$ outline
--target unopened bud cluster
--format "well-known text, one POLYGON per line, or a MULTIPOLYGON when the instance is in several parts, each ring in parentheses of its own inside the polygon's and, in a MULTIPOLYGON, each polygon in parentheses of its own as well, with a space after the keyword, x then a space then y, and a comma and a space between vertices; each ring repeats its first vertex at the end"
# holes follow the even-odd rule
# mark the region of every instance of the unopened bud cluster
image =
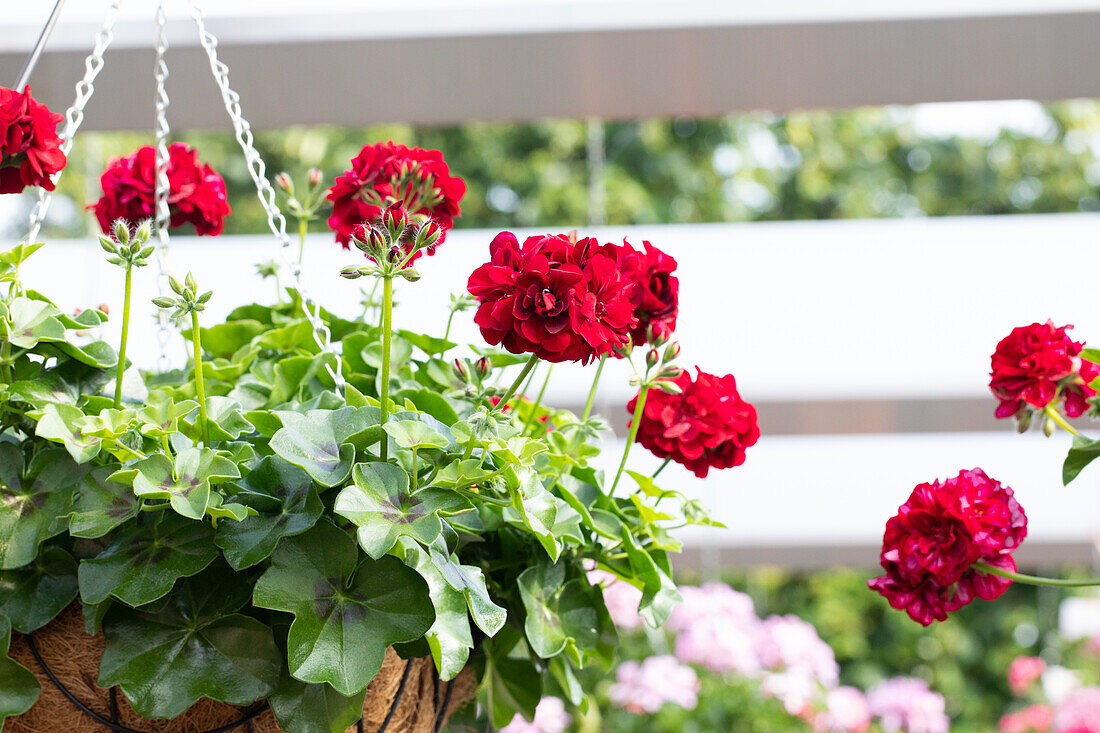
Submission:
POLYGON ((367 276, 390 278, 401 277, 413 283, 421 278, 420 273, 409 265, 420 251, 434 247, 443 236, 443 230, 427 216, 422 214, 409 214, 408 210, 399 204, 392 204, 373 225, 365 225, 351 240, 352 244, 369 258, 373 264, 345 267, 339 272, 343 278, 352 279, 367 276))
POLYGON ((483 393, 486 387, 485 383, 493 368, 490 358, 484 356, 474 360, 463 358, 457 358, 452 361, 451 368, 453 374, 464 386, 466 394, 471 397, 483 393))
POLYGON ((212 298, 212 290, 199 294, 197 281, 190 272, 182 283, 174 277, 169 276, 170 286, 179 298, 160 296, 152 300, 153 304, 160 308, 165 309, 175 308, 177 310, 170 316, 174 319, 205 310, 205 304, 212 298))
POLYGON ((133 267, 143 267, 148 264, 147 260, 155 252, 155 247, 147 244, 152 232, 151 220, 147 219, 142 222, 131 232, 129 223, 121 218, 113 223, 110 236, 99 234, 99 242, 101 247, 108 255, 107 259, 109 263, 128 270, 133 267))
POLYGON ((287 197, 287 207, 291 214, 300 220, 314 220, 325 199, 325 189, 323 185, 323 174, 318 168, 311 168, 307 174, 305 184, 299 196, 293 180, 289 173, 283 172, 276 175, 274 181, 276 189, 287 197))
POLYGON ((648 334, 649 346, 646 352, 645 359, 646 369, 644 378, 640 377, 632 377, 631 384, 644 384, 669 394, 678 394, 682 392, 681 387, 675 382, 682 372, 681 368, 673 364, 680 354, 680 346, 678 342, 670 341, 667 333, 651 327, 648 334))

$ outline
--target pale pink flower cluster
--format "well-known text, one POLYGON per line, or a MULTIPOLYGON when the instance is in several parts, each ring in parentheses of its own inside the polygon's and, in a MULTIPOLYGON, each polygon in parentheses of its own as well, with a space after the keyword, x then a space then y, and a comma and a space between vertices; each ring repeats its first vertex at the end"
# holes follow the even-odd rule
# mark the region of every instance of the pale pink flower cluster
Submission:
POLYGON ((772 616, 762 622, 757 638, 757 654, 761 664, 766 669, 781 670, 802 675, 818 682, 827 688, 833 687, 838 683, 839 669, 833 650, 820 638, 812 625, 793 615, 772 616))
POLYGON ((1058 706, 1054 716, 1052 733, 1100 733, 1100 686, 1089 686, 1079 688, 1069 693, 1058 706))
POLYGON ((617 670, 616 681, 608 693, 613 703, 633 713, 655 713, 668 702, 690 710, 696 707, 699 688, 699 680, 694 670, 668 655, 650 657, 641 662, 627 661, 621 664, 617 670))
POLYGON ((883 729, 888 733, 947 733, 951 724, 945 712, 946 703, 942 695, 931 690, 923 679, 897 677, 885 680, 868 691, 867 698, 872 714, 879 718, 883 729))
POLYGON ((1048 705, 1032 705, 1018 712, 1004 715, 999 721, 998 726, 1000 733, 1048 733, 1053 721, 1053 711, 1048 705))
POLYGON ((1010 663, 1007 673, 1008 680, 1013 693, 1019 695, 1026 691, 1034 683, 1040 679, 1046 670, 1046 663, 1041 657, 1027 656, 1018 656, 1010 663))
POLYGON ((816 715, 813 721, 814 730, 820 733, 829 732, 840 732, 861 733, 869 728, 872 718, 870 707, 864 694, 858 688, 843 686, 829 691, 826 696, 825 709, 816 715))
POLYGON ((536 708, 533 720, 529 722, 517 714, 509 724, 500 730, 500 733, 562 733, 572 723, 572 717, 565 710, 564 702, 556 697, 543 697, 536 708))

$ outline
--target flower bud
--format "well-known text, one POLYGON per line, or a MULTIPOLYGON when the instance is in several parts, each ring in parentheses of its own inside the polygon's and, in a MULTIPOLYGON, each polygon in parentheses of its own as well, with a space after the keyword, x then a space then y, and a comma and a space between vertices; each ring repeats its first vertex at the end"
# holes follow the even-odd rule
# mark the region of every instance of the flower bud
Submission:
POLYGON ((354 265, 342 268, 339 273, 341 277, 348 279, 356 279, 360 277, 359 267, 354 265))
POLYGON ((1015 416, 1017 432, 1022 434, 1027 432, 1030 428, 1033 414, 1031 410, 1027 409, 1024 409, 1017 412, 1015 416))
POLYGON ((652 385, 667 394, 681 394, 683 390, 677 383, 671 381, 659 380, 652 385))
POLYGON ((468 380, 468 372, 465 360, 457 357, 452 363, 452 370, 457 378, 463 381, 468 380))
POLYGON ((437 245, 443 237, 443 231, 439 224, 433 220, 428 220, 417 232, 414 245, 419 248, 429 249, 437 245))
POLYGON ((388 231, 393 240, 399 240, 409 226, 409 218, 407 210, 399 201, 390 205, 384 212, 382 216, 383 225, 388 231))
POLYGON ((112 255, 117 254, 117 247, 113 240, 104 235, 99 235, 98 239, 101 247, 105 252, 112 255))
POLYGON ((681 368, 671 365, 665 365, 658 375, 658 378, 675 378, 679 377, 683 370, 681 368))
POLYGON ((679 342, 672 342, 665 348, 663 361, 667 363, 674 361, 679 356, 681 349, 679 342))
POLYGON ((153 304, 160 308, 171 308, 176 306, 176 301, 172 299, 167 297, 162 296, 152 299, 153 304))
POLYGON ((631 355, 634 345, 631 337, 628 333, 624 344, 613 347, 613 351, 616 356, 620 358, 627 358, 631 355))
POLYGON ((152 220, 147 218, 141 222, 135 232, 134 237, 143 244, 149 240, 152 230, 152 220))
POLYGON ((1051 418, 1047 417, 1044 421, 1042 428, 1043 435, 1049 438, 1052 436, 1055 431, 1056 427, 1055 421, 1051 418))
POLYGON ((116 240, 122 244, 128 245, 130 240, 130 234, 128 225, 125 220, 120 218, 113 223, 113 232, 116 240))
POLYGON ((274 182, 277 188, 288 196, 293 196, 293 182, 289 174, 285 172, 281 172, 275 176, 274 182))
POLYGON ((189 272, 184 281, 187 289, 193 293, 198 291, 197 281, 194 276, 193 273, 189 272))
POLYGON ((169 283, 172 290, 178 295, 183 295, 185 288, 183 284, 173 276, 169 276, 169 283))
POLYGON ((322 171, 318 168, 314 167, 309 169, 308 174, 308 182, 311 188, 316 188, 320 187, 323 181, 323 176, 322 171))
POLYGON ((659 361, 659 356, 658 352, 656 348, 652 348, 647 351, 646 356, 646 365, 651 368, 657 365, 659 361))
POLYGON ((650 323, 647 329, 647 341, 654 346, 659 347, 668 342, 671 334, 666 326, 650 323))
POLYGON ((422 276, 417 269, 410 267, 405 267, 400 273, 401 277, 410 282, 417 282, 422 276))
POLYGON ((475 363, 477 374, 483 378, 488 375, 492 368, 490 358, 482 356, 475 363))
POLYGON ((379 256, 389 248, 389 239, 386 233, 380 229, 371 228, 366 236, 370 247, 369 251, 379 256))

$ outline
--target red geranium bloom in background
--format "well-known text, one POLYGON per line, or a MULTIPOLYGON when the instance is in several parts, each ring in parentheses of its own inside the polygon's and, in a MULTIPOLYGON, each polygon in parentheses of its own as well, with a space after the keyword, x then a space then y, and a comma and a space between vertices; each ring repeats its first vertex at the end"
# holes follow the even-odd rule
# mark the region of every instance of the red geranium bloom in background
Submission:
MULTIPOLYGON (((169 158, 166 172, 169 182, 170 227, 175 228, 187 224, 193 224, 198 235, 217 235, 222 232, 225 218, 231 213, 227 198, 224 180, 210 166, 200 162, 197 151, 182 143, 174 143, 168 146, 169 158)), ((155 193, 156 149, 151 146, 144 146, 131 155, 113 160, 100 178, 104 195, 92 206, 101 229, 107 233, 113 222, 119 218, 135 223, 155 216, 155 193)))
POLYGON ((481 302, 474 320, 490 345, 502 344, 510 353, 532 353, 549 362, 580 361, 585 363, 598 356, 611 353, 628 343, 629 333, 636 323, 630 298, 634 285, 621 275, 613 245, 600 245, 593 238, 574 242, 564 235, 542 235, 528 238, 521 247, 513 233, 501 232, 490 245, 490 261, 476 269, 469 278, 468 291, 481 302))
POLYGON ((886 527, 880 561, 887 575, 869 581, 869 586, 884 596, 894 608, 905 611, 922 625, 947 619, 947 614, 977 599, 994 600, 1011 584, 1010 580, 973 569, 972 565, 979 561, 1004 570, 1015 571, 1016 566, 1011 554, 1026 537, 1027 519, 1011 489, 990 478, 980 469, 972 469, 947 480, 918 485, 886 527))
POLYGON ((995 417, 1004 418, 1015 416, 1032 408, 1040 409, 1063 398, 1066 414, 1077 418, 1087 410, 1086 400, 1097 393, 1088 384, 1100 374, 1100 366, 1083 360, 1078 356, 1084 347, 1083 343, 1073 341, 1066 333, 1073 326, 1056 327, 1049 321, 1014 328, 1010 334, 999 342, 991 358, 991 390, 999 402, 995 417))
POLYGON ((635 284, 631 299, 638 323, 632 332, 633 343, 638 345, 647 343, 650 326, 661 335, 669 336, 675 329, 678 307, 679 282, 674 273, 677 266, 676 260, 647 241, 643 241, 644 251, 637 250, 624 240, 621 255, 622 270, 635 284))
MULTIPOLYGON (((389 141, 365 146, 351 162, 351 167, 336 179, 327 197, 333 204, 333 214, 328 220, 329 227, 335 232, 337 241, 346 249, 350 249, 350 240, 360 227, 374 223, 391 203, 402 202, 410 214, 427 216, 438 224, 444 233, 453 227, 453 220, 460 215, 460 202, 466 191, 463 179, 451 175, 440 151, 409 147, 389 141)), ((427 254, 435 254, 432 246, 427 254)))
POLYGON ((51 176, 65 167, 67 160, 60 148, 61 140, 56 129, 63 117, 34 99, 29 86, 22 93, 0 86, 0 194, 21 192, 26 186, 39 186, 50 191, 55 190, 51 176))
MULTIPOLYGON (((711 467, 720 469, 741 465, 745 460, 747 448, 755 444, 760 437, 756 409, 739 395, 733 375, 718 376, 703 372, 698 367, 695 381, 685 369, 674 382, 683 390, 680 394, 669 394, 657 389, 649 389, 636 440, 658 457, 669 458, 693 471, 700 478, 706 477, 711 467)), ((637 395, 626 406, 633 415, 637 402, 637 395)))

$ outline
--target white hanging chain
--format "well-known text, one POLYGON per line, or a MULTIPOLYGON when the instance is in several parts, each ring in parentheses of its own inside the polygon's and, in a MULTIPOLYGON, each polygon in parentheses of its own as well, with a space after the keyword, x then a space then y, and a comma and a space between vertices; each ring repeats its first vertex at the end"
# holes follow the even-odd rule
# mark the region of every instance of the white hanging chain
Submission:
MULTIPOLYGON (((301 266, 289 254, 291 243, 286 231, 286 219, 278 207, 274 190, 266 176, 266 166, 254 145, 254 137, 249 124, 242 116, 239 94, 230 88, 228 76, 229 68, 217 57, 217 39, 206 29, 204 12, 196 2, 190 2, 191 14, 198 28, 200 41, 209 58, 211 70, 222 95, 226 110, 233 124, 237 140, 241 147, 251 175, 256 186, 258 198, 267 215, 269 227, 281 244, 280 255, 284 266, 290 271, 294 286, 302 299, 303 310, 312 327, 315 340, 322 352, 336 353, 332 343, 330 331, 321 318, 320 306, 306 294, 301 279, 301 266)), ((342 360, 338 354, 335 360, 335 370, 327 363, 325 368, 339 391, 343 391, 345 383, 342 373, 342 360)))
MULTIPOLYGON (((104 55, 113 39, 113 29, 122 0, 112 0, 105 19, 97 34, 92 52, 85 60, 85 72, 83 78, 75 86, 76 96, 72 106, 65 113, 66 125, 59 135, 61 142, 60 149, 67 157, 71 150, 74 136, 84 120, 84 109, 94 92, 94 82, 104 65, 104 55)), ((25 241, 30 244, 36 241, 52 199, 52 193, 40 187, 37 200, 30 213, 28 234, 25 241)), ((63 170, 52 175, 52 180, 55 186, 62 174, 63 170)))
MULTIPOLYGON (((156 86, 155 101, 155 139, 156 145, 154 199, 155 204, 154 227, 159 241, 156 252, 156 287, 158 296, 165 296, 168 290, 168 267, 167 260, 169 237, 170 213, 168 201, 170 185, 167 174, 168 158, 167 140, 170 130, 166 115, 167 109, 170 104, 166 89, 166 81, 169 75, 165 57, 168 47, 166 35, 166 17, 163 0, 158 0, 155 16, 156 29, 154 78, 156 86)), ((170 366, 167 350, 172 337, 170 326, 169 313, 166 309, 157 309, 158 372, 166 372, 170 366)))

